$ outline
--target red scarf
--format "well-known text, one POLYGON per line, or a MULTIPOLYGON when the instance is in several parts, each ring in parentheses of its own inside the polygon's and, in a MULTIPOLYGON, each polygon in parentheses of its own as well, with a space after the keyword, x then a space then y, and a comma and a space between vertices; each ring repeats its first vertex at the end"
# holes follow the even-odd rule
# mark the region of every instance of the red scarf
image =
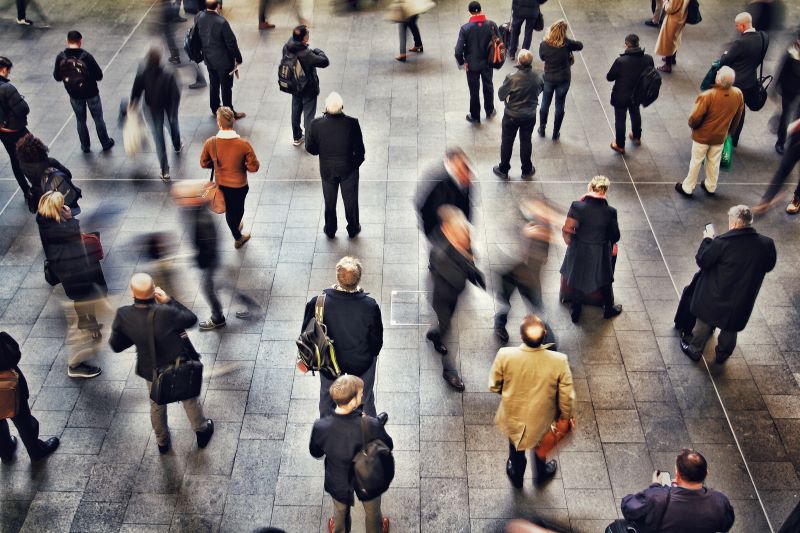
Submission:
POLYGON ((470 17, 469 21, 470 23, 474 22, 478 23, 482 23, 486 21, 486 16, 483 14, 477 14, 479 15, 474 15, 470 17))

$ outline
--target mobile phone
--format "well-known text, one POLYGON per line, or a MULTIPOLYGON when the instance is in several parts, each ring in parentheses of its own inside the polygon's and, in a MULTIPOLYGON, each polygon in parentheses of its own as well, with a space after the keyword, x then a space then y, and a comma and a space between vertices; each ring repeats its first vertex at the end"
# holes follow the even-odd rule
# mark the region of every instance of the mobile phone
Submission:
POLYGON ((715 228, 713 223, 707 223, 705 226, 705 230, 707 234, 712 236, 716 235, 716 233, 715 228))
POLYGON ((658 481, 659 483, 664 486, 670 486, 671 484, 671 477, 669 472, 663 471, 658 471, 658 477, 657 475, 658 481))

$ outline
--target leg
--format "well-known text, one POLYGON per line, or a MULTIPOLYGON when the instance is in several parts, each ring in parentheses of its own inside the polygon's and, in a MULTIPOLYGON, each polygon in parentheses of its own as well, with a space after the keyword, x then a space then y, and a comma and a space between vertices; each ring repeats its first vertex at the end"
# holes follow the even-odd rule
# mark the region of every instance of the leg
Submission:
POLYGON ((691 350, 696 353, 702 353, 709 338, 713 334, 714 328, 700 319, 698 317, 692 332, 692 340, 690 344, 691 350))
POLYGON ((164 131, 164 110, 155 110, 149 109, 149 114, 151 129, 153 134, 156 151, 162 173, 168 171, 169 167, 166 151, 164 131))
POLYGON ((234 82, 234 77, 227 72, 218 73, 220 79, 221 85, 221 91, 222 105, 234 109, 232 102, 232 89, 234 82))
POLYGON ((408 19, 407 24, 408 29, 410 30, 412 35, 415 47, 421 47, 423 46, 420 32, 417 23, 419 15, 414 15, 408 19))
POLYGON ((517 450, 514 444, 509 440, 509 454, 508 461, 514 474, 517 479, 522 480, 526 469, 527 461, 524 450, 522 451, 517 450))
POLYGON ((500 153, 500 160, 499 169, 506 174, 510 169, 510 161, 512 153, 514 141, 519 127, 516 121, 506 114, 504 114, 502 121, 501 146, 500 153))
POLYGON ((507 319, 510 308, 510 299, 513 295, 516 285, 513 270, 502 274, 500 282, 500 288, 497 292, 496 295, 499 302, 499 310, 495 316, 494 327, 497 328, 505 327, 507 323, 507 319))
MULTIPOLYGON (((39 439, 39 425, 38 420, 32 415, 27 401, 21 401, 17 415, 12 420, 29 455, 33 459, 39 458, 44 447, 44 442, 39 439)), ((6 433, 8 427, 6 423, 6 433)))
MULTIPOLYGON (((734 147, 738 146, 739 138, 742 131, 745 120, 747 106, 745 105, 743 109, 741 119, 739 124, 732 136, 731 134, 733 145, 734 147)), ((743 91, 745 94, 745 101, 747 101, 747 91, 743 91)))
POLYGON ((525 19, 525 30, 523 43, 522 48, 528 50, 530 50, 531 45, 532 41, 533 30, 535 19, 527 18, 529 19, 525 19))
POLYGON ((341 191, 347 223, 346 229, 351 237, 359 233, 361 229, 359 218, 358 192, 359 186, 359 171, 357 168, 341 181, 341 191))
POLYGON ((17 18, 19 20, 26 20, 26 8, 27 0, 16 0, 17 18))
POLYGON ((291 122, 293 134, 293 139, 296 141, 303 137, 303 130, 301 129, 300 122, 303 109, 303 100, 300 95, 292 94, 291 115, 291 122))
POLYGON ((304 97, 302 102, 303 110, 303 126, 306 131, 307 132, 316 115, 317 100, 317 96, 316 95, 312 96, 304 97))
POLYGON ((222 192, 225 199, 226 209, 225 215, 227 224, 235 240, 240 240, 242 235, 239 229, 239 225, 242 219, 244 212, 244 204, 246 195, 249 187, 247 186, 240 188, 232 188, 221 186, 219 188, 222 192))
POLYGON ((532 161, 532 135, 536 120, 535 117, 529 118, 518 121, 519 127, 520 149, 521 171, 523 175, 530 174, 534 168, 532 161))
POLYGON ((104 120, 100 96, 99 95, 87 101, 88 108, 93 118, 96 127, 96 131, 102 147, 105 149, 109 148, 113 142, 108 135, 106 125, 104 120))
POLYGON ((400 22, 398 25, 399 33, 399 54, 403 56, 406 52, 407 36, 408 21, 404 22, 400 22))
POLYGON ((517 51, 522 24, 525 19, 517 17, 512 13, 510 42, 509 44, 508 51, 512 59, 514 59, 517 51))
POLYGON ((555 89, 555 112, 553 134, 553 138, 556 139, 560 136, 560 129, 565 113, 565 107, 566 97, 570 87, 570 80, 559 84, 555 89))
MULTIPOLYGON (((688 194, 692 193, 697 184, 699 171, 705 157, 709 149, 708 145, 698 143, 693 140, 692 147, 691 158, 687 175, 682 184, 682 190, 688 194)), ((719 158, 717 161, 717 168, 719 165, 719 158)))
MULTIPOLYGON (((800 146, 796 143, 787 148, 781 159, 779 167, 773 176, 772 180, 762 198, 762 203, 768 203, 775 197, 782 186, 791 173, 797 163, 800 159, 800 146)), ((800 183, 794 194, 800 199, 800 183)))
POLYGON ((373 359, 373 363, 368 370, 363 373, 360 377, 364 381, 363 398, 364 413, 370 416, 376 416, 377 413, 375 405, 375 398, 374 389, 377 361, 373 359))
POLYGON ((480 121, 480 100, 479 96, 480 72, 467 71, 466 75, 470 97, 470 103, 469 108, 470 116, 475 120, 480 121))
POLYGON ((86 100, 81 100, 70 98, 71 104, 76 117, 76 126, 82 150, 87 153, 90 148, 90 139, 88 129, 86 123, 87 119, 86 100))
MULTIPOLYGON (((150 408, 150 417, 152 426, 156 437, 156 441, 159 446, 165 446, 170 442, 170 438, 168 424, 167 409, 167 405, 159 405, 149 398, 150 408)), ((152 386, 152 382, 147 380, 148 396, 152 386)))
POLYGON ((631 104, 628 109, 630 115, 631 121, 632 135, 634 139, 640 140, 642 135, 642 127, 640 107, 638 104, 631 104))
POLYGON ((176 151, 180 150, 182 145, 180 133, 178 113, 178 106, 176 106, 174 110, 168 110, 167 113, 168 126, 174 150, 176 151))
POLYGON ((626 130, 627 112, 627 107, 618 106, 620 107, 614 107, 615 119, 615 144, 621 148, 625 147, 626 130))
POLYGON ((226 321, 225 319, 222 306, 217 296, 214 283, 215 268, 207 268, 203 274, 201 289, 206 300, 211 308, 211 319, 214 324, 220 324, 226 321))
POLYGON ((660 24, 661 19, 663 11, 663 6, 664 0, 655 0, 655 8, 653 12, 652 22, 655 24, 660 24))
POLYGON ((736 346, 737 332, 731 331, 721 330, 718 336, 718 342, 715 349, 716 355, 716 361, 719 363, 723 362, 729 358, 736 346))
POLYGON ((324 201, 324 224, 323 231, 328 237, 333 238, 338 228, 336 209, 336 205, 338 200, 339 178, 322 178, 322 189, 324 201))
POLYGON ((534 313, 542 307, 540 280, 536 280, 539 286, 530 286, 524 283, 518 283, 517 285, 520 295, 525 303, 529 312, 534 313))
POLYGON ((366 533, 381 533, 383 517, 381 510, 381 497, 379 496, 371 500, 361 502, 365 512, 365 527, 366 533))
POLYGON ((714 146, 709 146, 706 157, 705 168, 705 185, 707 190, 712 193, 716 190, 723 145, 716 145, 714 146))
POLYGON ((614 305, 614 297, 612 284, 607 286, 601 288, 604 311, 611 309, 614 305))
POLYGON ((666 65, 671 66, 676 64, 676 58, 677 54, 676 53, 669 56, 667 56, 666 59, 666 65))
POLYGON ((329 379, 320 373, 320 395, 319 408, 320 418, 333 415, 335 408, 335 404, 331 398, 329 390, 334 381, 329 379))
POLYGON ((221 82, 218 71, 208 68, 208 73, 210 89, 209 91, 210 99, 210 106, 212 113, 216 114, 217 109, 220 107, 220 90, 221 82))
POLYGON ((334 533, 349 533, 351 529, 350 505, 340 502, 332 498, 334 506, 334 533))
POLYGON ((267 21, 266 10, 268 2, 268 0, 259 0, 258 17, 259 22, 265 22, 267 21))
POLYGON ((480 75, 482 81, 484 102, 484 107, 487 117, 495 111, 494 100, 494 94, 492 76, 493 78, 493 69, 488 67, 481 72, 480 75))
POLYGON ((202 408, 197 397, 181 401, 184 410, 191 425, 193 431, 197 433, 205 431, 208 427, 207 419, 204 415, 202 408))
POLYGON ((18 140, 28 132, 26 128, 18 132, 0 132, 0 139, 8 154, 10 163, 16 180, 19 186, 26 198, 30 195, 30 186, 20 166, 16 149, 16 144, 18 140))
POLYGON ((555 84, 544 81, 544 87, 541 98, 541 103, 539 113, 539 133, 543 135, 547 121, 550 107, 552 99, 556 86, 555 84))

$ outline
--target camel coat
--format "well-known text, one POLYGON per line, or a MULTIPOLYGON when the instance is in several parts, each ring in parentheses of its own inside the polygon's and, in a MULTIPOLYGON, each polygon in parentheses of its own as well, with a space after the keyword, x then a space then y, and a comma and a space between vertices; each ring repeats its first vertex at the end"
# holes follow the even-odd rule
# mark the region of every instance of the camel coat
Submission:
POLYGON ((517 450, 526 450, 536 447, 556 420, 573 418, 575 398, 572 376, 566 355, 546 349, 551 345, 544 345, 538 348, 532 348, 523 344, 518 347, 507 347, 499 349, 492 367, 489 385, 491 391, 501 394, 501 402, 495 417, 495 423, 508 437, 517 450))
POLYGON ((656 46, 655 53, 660 56, 665 57, 671 56, 676 53, 680 45, 682 32, 686 24, 687 14, 688 0, 668 0, 664 4, 665 19, 661 27, 656 46))

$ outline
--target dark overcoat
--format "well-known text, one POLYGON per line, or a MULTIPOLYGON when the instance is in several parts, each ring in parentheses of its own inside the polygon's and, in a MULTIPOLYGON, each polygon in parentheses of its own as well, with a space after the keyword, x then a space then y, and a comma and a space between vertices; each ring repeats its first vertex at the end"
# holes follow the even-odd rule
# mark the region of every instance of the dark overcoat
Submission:
POLYGON ((612 247, 620 238, 616 209, 609 206, 606 199, 586 195, 583 200, 575 201, 571 205, 567 216, 577 221, 577 230, 568 246, 560 272, 566 279, 567 284, 573 289, 588 294, 599 288, 611 285, 613 281, 613 270, 612 247))

